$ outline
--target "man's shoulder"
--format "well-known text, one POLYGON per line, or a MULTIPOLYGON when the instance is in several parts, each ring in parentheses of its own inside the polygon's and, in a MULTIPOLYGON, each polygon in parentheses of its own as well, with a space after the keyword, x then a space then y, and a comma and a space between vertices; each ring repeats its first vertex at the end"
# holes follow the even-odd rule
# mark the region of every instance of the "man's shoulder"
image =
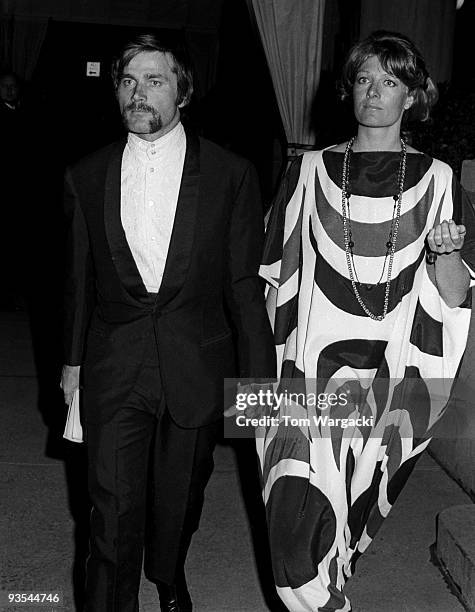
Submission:
POLYGON ((102 147, 88 154, 71 164, 67 169, 74 174, 82 174, 93 170, 97 170, 101 165, 107 164, 110 158, 114 153, 119 152, 124 149, 126 142, 126 138, 121 138, 102 147))
MULTIPOLYGON (((240 173, 245 172, 249 167, 253 167, 252 163, 245 158, 203 137, 199 137, 201 160, 215 169, 215 171, 220 169, 224 172, 227 170, 234 170, 240 173)), ((77 161, 70 165, 68 169, 72 174, 81 175, 87 174, 92 171, 96 172, 102 166, 106 167, 112 155, 122 153, 127 141, 125 137, 106 145, 88 154, 77 161)))
POLYGON ((243 157, 205 138, 200 137, 201 156, 209 162, 221 167, 235 168, 238 170, 244 170, 253 164, 250 161, 243 157))

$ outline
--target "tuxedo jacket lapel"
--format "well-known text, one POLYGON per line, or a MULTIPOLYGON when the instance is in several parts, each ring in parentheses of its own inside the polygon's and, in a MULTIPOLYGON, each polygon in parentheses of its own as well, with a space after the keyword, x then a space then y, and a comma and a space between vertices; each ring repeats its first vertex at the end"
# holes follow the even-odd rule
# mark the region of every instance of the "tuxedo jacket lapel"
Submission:
POLYGON ((190 263, 199 201, 200 171, 200 145, 199 140, 195 134, 186 129, 186 150, 183 170, 173 228, 162 281, 158 295, 158 304, 162 306, 169 302, 178 292, 185 281, 187 271, 190 263))
MULTIPOLYGON (((162 281, 157 299, 159 305, 162 306, 169 302, 179 291, 185 280, 191 257, 199 198, 200 170, 200 146, 198 137, 186 130, 186 150, 183 170, 173 228, 162 281)), ((105 229, 112 259, 122 284, 131 297, 142 301, 147 300, 148 295, 128 244, 121 220, 121 176, 122 156, 126 141, 120 141, 114 149, 109 161, 105 182, 104 215, 105 229)))
POLYGON ((123 153, 126 142, 124 139, 114 148, 109 161, 105 182, 104 213, 105 230, 113 262, 115 266, 120 280, 127 292, 135 299, 147 298, 147 292, 127 241, 121 221, 121 170, 123 153))

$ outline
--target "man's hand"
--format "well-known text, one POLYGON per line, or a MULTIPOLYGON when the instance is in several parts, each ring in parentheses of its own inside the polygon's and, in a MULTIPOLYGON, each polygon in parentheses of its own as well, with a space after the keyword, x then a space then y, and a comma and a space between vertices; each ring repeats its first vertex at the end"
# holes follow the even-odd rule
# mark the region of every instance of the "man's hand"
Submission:
POLYGON ((243 412, 248 418, 258 418, 272 412, 273 402, 276 383, 269 382, 263 383, 254 383, 237 384, 236 403, 224 411, 224 417, 231 417, 243 412))
POLYGON ((61 380, 60 386, 63 391, 65 404, 69 405, 71 403, 74 393, 79 387, 80 366, 63 365, 61 380))

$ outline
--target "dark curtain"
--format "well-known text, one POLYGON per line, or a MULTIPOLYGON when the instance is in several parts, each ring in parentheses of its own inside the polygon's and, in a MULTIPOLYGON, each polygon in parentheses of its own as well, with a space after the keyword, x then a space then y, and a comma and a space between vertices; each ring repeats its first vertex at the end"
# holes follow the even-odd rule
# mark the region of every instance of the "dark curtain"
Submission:
POLYGON ((325 7, 325 0, 294 0, 283 2, 276 0, 246 0, 257 24, 266 56, 288 144, 288 157, 293 156, 306 148, 311 148, 315 142, 315 133, 312 121, 312 107, 319 83, 322 58, 323 27, 325 7))
POLYGON ((11 69, 19 75, 21 79, 28 81, 31 77, 33 73, 46 35, 48 24, 48 18, 30 18, 16 17, 12 15, 8 15, 0 19, 0 54, 1 52, 0 63, 1 67, 5 69, 11 69))
POLYGON ((430 73, 435 82, 445 82, 450 80, 452 73, 453 49, 456 9, 456 0, 361 0, 361 12, 360 33, 363 38, 374 30, 383 29, 399 32, 411 38, 423 54, 430 73))

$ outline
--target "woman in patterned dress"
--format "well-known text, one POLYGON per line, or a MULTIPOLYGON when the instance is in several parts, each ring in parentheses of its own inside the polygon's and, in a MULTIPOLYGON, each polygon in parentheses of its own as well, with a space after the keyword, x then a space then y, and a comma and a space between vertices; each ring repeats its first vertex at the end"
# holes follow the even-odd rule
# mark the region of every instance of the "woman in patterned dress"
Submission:
POLYGON ((465 348, 470 318, 472 271, 475 267, 475 225, 473 211, 449 166, 408 146, 401 137, 401 121, 408 116, 425 120, 438 95, 419 52, 406 37, 388 32, 376 32, 351 50, 343 71, 342 90, 351 97, 358 126, 356 136, 346 143, 302 156, 288 170, 271 213, 261 274, 268 283, 268 312, 273 324, 280 371, 279 393, 287 392, 288 401, 272 406, 277 422, 257 428, 257 441, 275 581, 280 597, 291 612, 351 610, 343 585, 353 572, 356 559, 366 550, 430 439, 447 402, 450 389, 465 348), (304 391, 306 400, 292 399, 289 393, 304 391), (301 417, 292 427, 286 417, 301 417), (325 400, 338 397, 338 403, 325 400))

